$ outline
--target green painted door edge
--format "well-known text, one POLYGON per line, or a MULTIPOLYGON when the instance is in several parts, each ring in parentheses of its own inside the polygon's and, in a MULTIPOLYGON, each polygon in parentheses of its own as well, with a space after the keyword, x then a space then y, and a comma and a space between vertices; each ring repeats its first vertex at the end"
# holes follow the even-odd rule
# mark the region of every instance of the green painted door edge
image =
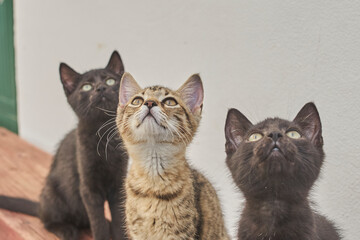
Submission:
POLYGON ((18 134, 17 114, 16 95, 15 70, 14 43, 13 18, 13 0, 0 0, 0 126, 4 127, 18 134))

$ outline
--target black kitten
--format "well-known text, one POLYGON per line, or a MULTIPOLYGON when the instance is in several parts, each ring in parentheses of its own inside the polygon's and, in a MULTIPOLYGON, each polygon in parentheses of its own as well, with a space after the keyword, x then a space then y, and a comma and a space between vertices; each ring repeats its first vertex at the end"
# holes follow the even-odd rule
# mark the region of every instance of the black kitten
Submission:
POLYGON ((259 123, 254 125, 241 113, 235 109, 230 109, 228 113, 225 128, 227 157, 226 161, 235 182, 245 196, 246 202, 239 225, 238 239, 245 240, 336 240, 341 239, 332 223, 324 217, 313 212, 309 204, 308 195, 315 181, 318 177, 324 158, 321 122, 317 109, 313 103, 308 103, 300 111, 292 122, 276 118, 269 118, 259 123))
POLYGON ((118 103, 118 91, 121 77, 124 72, 124 67, 118 52, 114 51, 106 68, 93 70, 80 74, 64 63, 60 63, 60 77, 69 103, 77 115, 79 120, 77 128, 67 134, 61 143, 54 157, 50 171, 40 197, 40 204, 21 199, 16 199, 5 197, 0 197, 0 207, 22 212, 40 217, 46 228, 64 240, 78 239, 79 229, 91 227, 94 239, 99 240, 110 239, 110 227, 104 216, 104 202, 108 199, 112 217, 111 230, 113 239, 125 239, 123 204, 125 196, 123 194, 123 181, 126 174, 128 157, 126 153, 117 147, 122 142, 116 134, 115 113, 118 103))

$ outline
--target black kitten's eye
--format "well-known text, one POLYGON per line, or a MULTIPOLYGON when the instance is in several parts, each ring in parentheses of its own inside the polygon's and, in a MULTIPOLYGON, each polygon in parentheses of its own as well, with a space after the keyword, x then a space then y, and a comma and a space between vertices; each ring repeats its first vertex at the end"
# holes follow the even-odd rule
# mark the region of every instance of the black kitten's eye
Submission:
POLYGON ((163 103, 168 106, 176 106, 178 104, 176 100, 173 98, 165 98, 167 99, 163 100, 163 103))
POLYGON ((140 97, 136 97, 136 98, 132 100, 131 104, 135 106, 138 106, 142 104, 144 100, 140 97))
POLYGON ((262 137, 263 139, 263 135, 260 133, 253 133, 248 139, 249 142, 255 142, 261 139, 262 137))
POLYGON ((289 137, 295 139, 299 139, 301 137, 300 133, 294 130, 290 131, 289 131, 285 134, 289 137))
POLYGON ((90 91, 92 89, 92 85, 90 84, 84 84, 81 89, 84 91, 90 91))
POLYGON ((111 86, 115 84, 115 80, 110 78, 111 79, 107 79, 106 82, 106 84, 109 86, 111 86))

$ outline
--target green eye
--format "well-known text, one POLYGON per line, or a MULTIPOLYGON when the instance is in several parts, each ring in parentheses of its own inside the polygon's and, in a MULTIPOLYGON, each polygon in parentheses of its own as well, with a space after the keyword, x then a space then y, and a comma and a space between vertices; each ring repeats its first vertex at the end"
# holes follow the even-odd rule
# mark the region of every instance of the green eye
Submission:
POLYGON ((178 104, 175 99, 171 98, 168 98, 164 100, 164 104, 168 106, 176 106, 178 104))
POLYGON ((107 79, 106 82, 107 85, 111 86, 115 84, 115 80, 113 79, 107 79))
POLYGON ((92 85, 88 84, 86 84, 82 86, 82 90, 85 91, 90 91, 92 89, 92 85))
POLYGON ((299 139, 301 136, 299 132, 292 130, 294 131, 290 131, 286 133, 287 136, 293 139, 299 139))
POLYGON ((141 105, 143 103, 143 99, 139 97, 137 98, 135 98, 131 103, 132 105, 137 106, 141 105))
POLYGON ((253 133, 248 139, 248 141, 253 142, 260 140, 263 136, 262 134, 258 133, 253 133))

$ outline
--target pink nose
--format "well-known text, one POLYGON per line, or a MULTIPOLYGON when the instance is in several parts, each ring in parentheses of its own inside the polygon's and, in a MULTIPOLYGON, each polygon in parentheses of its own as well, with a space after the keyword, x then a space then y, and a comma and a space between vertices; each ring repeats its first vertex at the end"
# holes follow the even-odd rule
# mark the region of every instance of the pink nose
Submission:
POLYGON ((148 106, 148 108, 152 108, 153 106, 157 106, 156 102, 151 100, 149 100, 145 102, 144 105, 148 106))

